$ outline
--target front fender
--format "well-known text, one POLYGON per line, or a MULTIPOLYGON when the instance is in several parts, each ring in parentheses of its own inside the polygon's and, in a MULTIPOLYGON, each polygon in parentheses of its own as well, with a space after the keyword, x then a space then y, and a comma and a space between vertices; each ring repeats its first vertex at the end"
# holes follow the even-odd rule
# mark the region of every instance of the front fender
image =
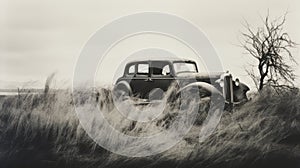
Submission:
POLYGON ((222 95, 222 93, 212 85, 208 83, 204 82, 193 82, 195 83, 191 83, 185 86, 178 91, 179 94, 182 90, 193 87, 197 87, 205 90, 212 94, 222 95))
POLYGON ((238 86, 234 85, 233 89, 234 101, 236 103, 243 102, 248 100, 247 95, 246 95, 249 90, 250 90, 248 86, 246 84, 242 83, 241 82, 238 86))

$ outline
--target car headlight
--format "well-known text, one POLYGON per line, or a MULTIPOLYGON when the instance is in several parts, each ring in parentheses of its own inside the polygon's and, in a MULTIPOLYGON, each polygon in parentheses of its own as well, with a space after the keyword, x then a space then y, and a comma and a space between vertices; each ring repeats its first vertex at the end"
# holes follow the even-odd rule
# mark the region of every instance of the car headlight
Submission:
POLYGON ((224 81, 223 80, 219 83, 220 87, 224 87, 224 81))
POLYGON ((220 87, 224 87, 224 81, 221 77, 220 79, 216 80, 216 83, 219 83, 220 87))

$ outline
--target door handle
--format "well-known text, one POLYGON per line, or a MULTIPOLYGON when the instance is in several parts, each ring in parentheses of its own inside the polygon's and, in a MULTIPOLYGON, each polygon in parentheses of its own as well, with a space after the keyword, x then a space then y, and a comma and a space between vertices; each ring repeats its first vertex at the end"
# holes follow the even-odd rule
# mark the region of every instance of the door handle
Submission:
POLYGON ((148 78, 143 81, 152 82, 154 81, 150 78, 148 78))

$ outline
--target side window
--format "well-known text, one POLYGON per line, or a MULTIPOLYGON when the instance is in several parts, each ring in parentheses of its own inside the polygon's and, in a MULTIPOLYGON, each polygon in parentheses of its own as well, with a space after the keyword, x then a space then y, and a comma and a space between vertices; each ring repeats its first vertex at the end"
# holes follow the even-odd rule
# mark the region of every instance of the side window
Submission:
POLYGON ((140 75, 148 75, 149 73, 149 64, 147 63, 140 63, 142 64, 138 64, 138 70, 137 74, 140 75))
POLYGON ((169 75, 170 75, 170 66, 169 65, 165 65, 162 70, 162 75, 166 75, 164 76, 169 75))
POLYGON ((131 75, 135 73, 135 65, 131 65, 128 69, 128 74, 130 74, 131 75))

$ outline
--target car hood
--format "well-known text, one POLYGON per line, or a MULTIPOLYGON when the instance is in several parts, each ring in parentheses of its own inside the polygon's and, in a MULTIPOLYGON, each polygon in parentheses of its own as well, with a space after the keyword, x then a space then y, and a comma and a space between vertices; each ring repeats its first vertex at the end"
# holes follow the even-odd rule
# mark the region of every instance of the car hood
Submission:
POLYGON ((226 72, 213 72, 211 73, 181 73, 177 74, 177 77, 182 78, 187 78, 202 79, 219 79, 221 75, 225 73, 226 72))

